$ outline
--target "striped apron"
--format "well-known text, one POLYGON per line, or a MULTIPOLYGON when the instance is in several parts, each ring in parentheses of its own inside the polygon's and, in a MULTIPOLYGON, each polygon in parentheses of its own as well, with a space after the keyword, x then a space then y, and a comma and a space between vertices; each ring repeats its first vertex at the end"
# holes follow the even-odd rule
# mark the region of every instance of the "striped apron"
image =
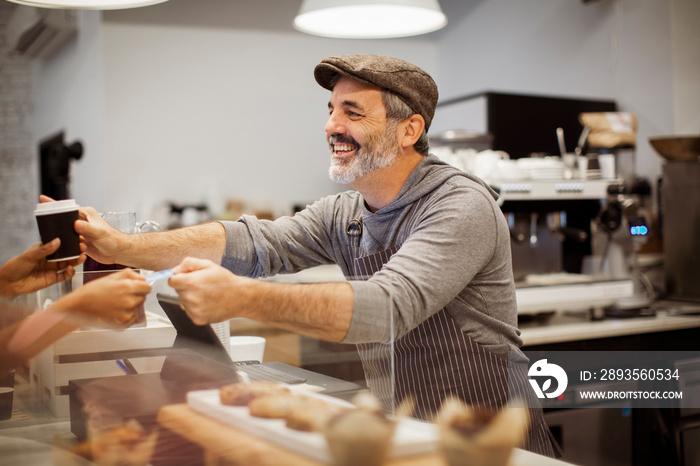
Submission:
MULTIPOLYGON (((468 404, 496 409, 508 403, 509 396, 524 398, 530 408, 530 426, 529 433, 523 448, 530 451, 552 457, 562 455, 545 422, 541 409, 527 378, 528 364, 523 362, 515 363, 488 351, 462 331, 446 310, 442 309, 392 344, 376 343, 357 344, 368 387, 390 412, 405 398, 411 396, 415 402, 414 417, 429 420, 437 413, 442 402, 447 396, 457 396, 468 404)), ((364 256, 360 246, 362 231, 362 220, 352 220, 346 229, 350 238, 351 280, 366 280, 383 267, 401 245, 380 252, 364 256)))

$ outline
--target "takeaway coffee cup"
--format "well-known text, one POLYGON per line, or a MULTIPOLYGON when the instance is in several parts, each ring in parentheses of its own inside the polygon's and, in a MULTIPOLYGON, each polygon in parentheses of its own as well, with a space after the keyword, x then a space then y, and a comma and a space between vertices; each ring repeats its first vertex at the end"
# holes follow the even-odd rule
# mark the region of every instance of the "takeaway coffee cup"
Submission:
POLYGON ((255 361, 262 362, 263 358, 266 340, 265 338, 257 336, 232 336, 230 339, 230 348, 229 348, 231 359, 234 361, 255 361))
POLYGON ((36 208, 34 212, 36 219, 42 242, 47 243, 57 237, 60 238, 61 242, 59 249, 47 257, 47 261, 52 262, 71 260, 79 258, 80 254, 80 242, 78 233, 74 230, 74 223, 78 219, 79 211, 78 213, 79 206, 73 199, 50 202, 37 204, 36 208))

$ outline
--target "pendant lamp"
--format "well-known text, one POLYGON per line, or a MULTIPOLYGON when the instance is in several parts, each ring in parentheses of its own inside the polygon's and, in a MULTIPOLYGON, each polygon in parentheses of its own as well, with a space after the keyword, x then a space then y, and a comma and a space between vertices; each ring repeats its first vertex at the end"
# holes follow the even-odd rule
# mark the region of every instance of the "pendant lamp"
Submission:
POLYGON ((447 20, 439 5, 437 0, 304 0, 294 21, 294 26, 297 30, 314 35, 335 38, 363 39, 404 37, 423 34, 445 27, 447 20))
POLYGON ((80 9, 103 10, 123 9, 147 6, 165 2, 166 0, 40 0, 36 1, 30 0, 7 0, 15 3, 28 6, 41 8, 64 9, 80 9))

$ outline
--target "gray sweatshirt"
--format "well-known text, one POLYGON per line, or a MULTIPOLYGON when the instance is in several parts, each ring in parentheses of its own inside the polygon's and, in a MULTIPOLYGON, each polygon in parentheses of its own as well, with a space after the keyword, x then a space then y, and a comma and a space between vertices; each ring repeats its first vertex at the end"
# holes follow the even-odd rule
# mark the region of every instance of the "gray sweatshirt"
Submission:
POLYGON ((424 158, 409 176, 399 194, 389 205, 374 213, 368 210, 361 195, 353 190, 323 198, 292 217, 283 217, 271 222, 246 215, 234 222, 222 222, 226 230, 227 242, 222 265, 236 274, 253 277, 266 277, 282 273, 292 273, 314 266, 334 263, 339 265, 354 290, 354 307, 351 325, 344 343, 389 342, 404 335, 432 315, 444 308, 468 336, 492 352, 504 356, 522 345, 517 326, 517 310, 511 260, 510 239, 507 223, 496 201, 497 194, 481 181, 443 162, 433 155, 424 158), (371 255, 398 246, 398 250, 378 273, 366 280, 352 276, 350 249, 352 245, 346 229, 352 219, 361 219, 363 226, 359 256, 371 255))

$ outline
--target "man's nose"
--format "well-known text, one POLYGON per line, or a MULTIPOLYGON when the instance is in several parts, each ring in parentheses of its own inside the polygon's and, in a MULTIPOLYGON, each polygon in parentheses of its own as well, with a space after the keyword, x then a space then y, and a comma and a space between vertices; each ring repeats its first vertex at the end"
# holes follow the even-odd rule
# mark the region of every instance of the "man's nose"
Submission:
POLYGON ((329 116, 328 120, 325 127, 325 131, 327 136, 334 133, 346 133, 345 126, 336 112, 332 112, 329 116))

